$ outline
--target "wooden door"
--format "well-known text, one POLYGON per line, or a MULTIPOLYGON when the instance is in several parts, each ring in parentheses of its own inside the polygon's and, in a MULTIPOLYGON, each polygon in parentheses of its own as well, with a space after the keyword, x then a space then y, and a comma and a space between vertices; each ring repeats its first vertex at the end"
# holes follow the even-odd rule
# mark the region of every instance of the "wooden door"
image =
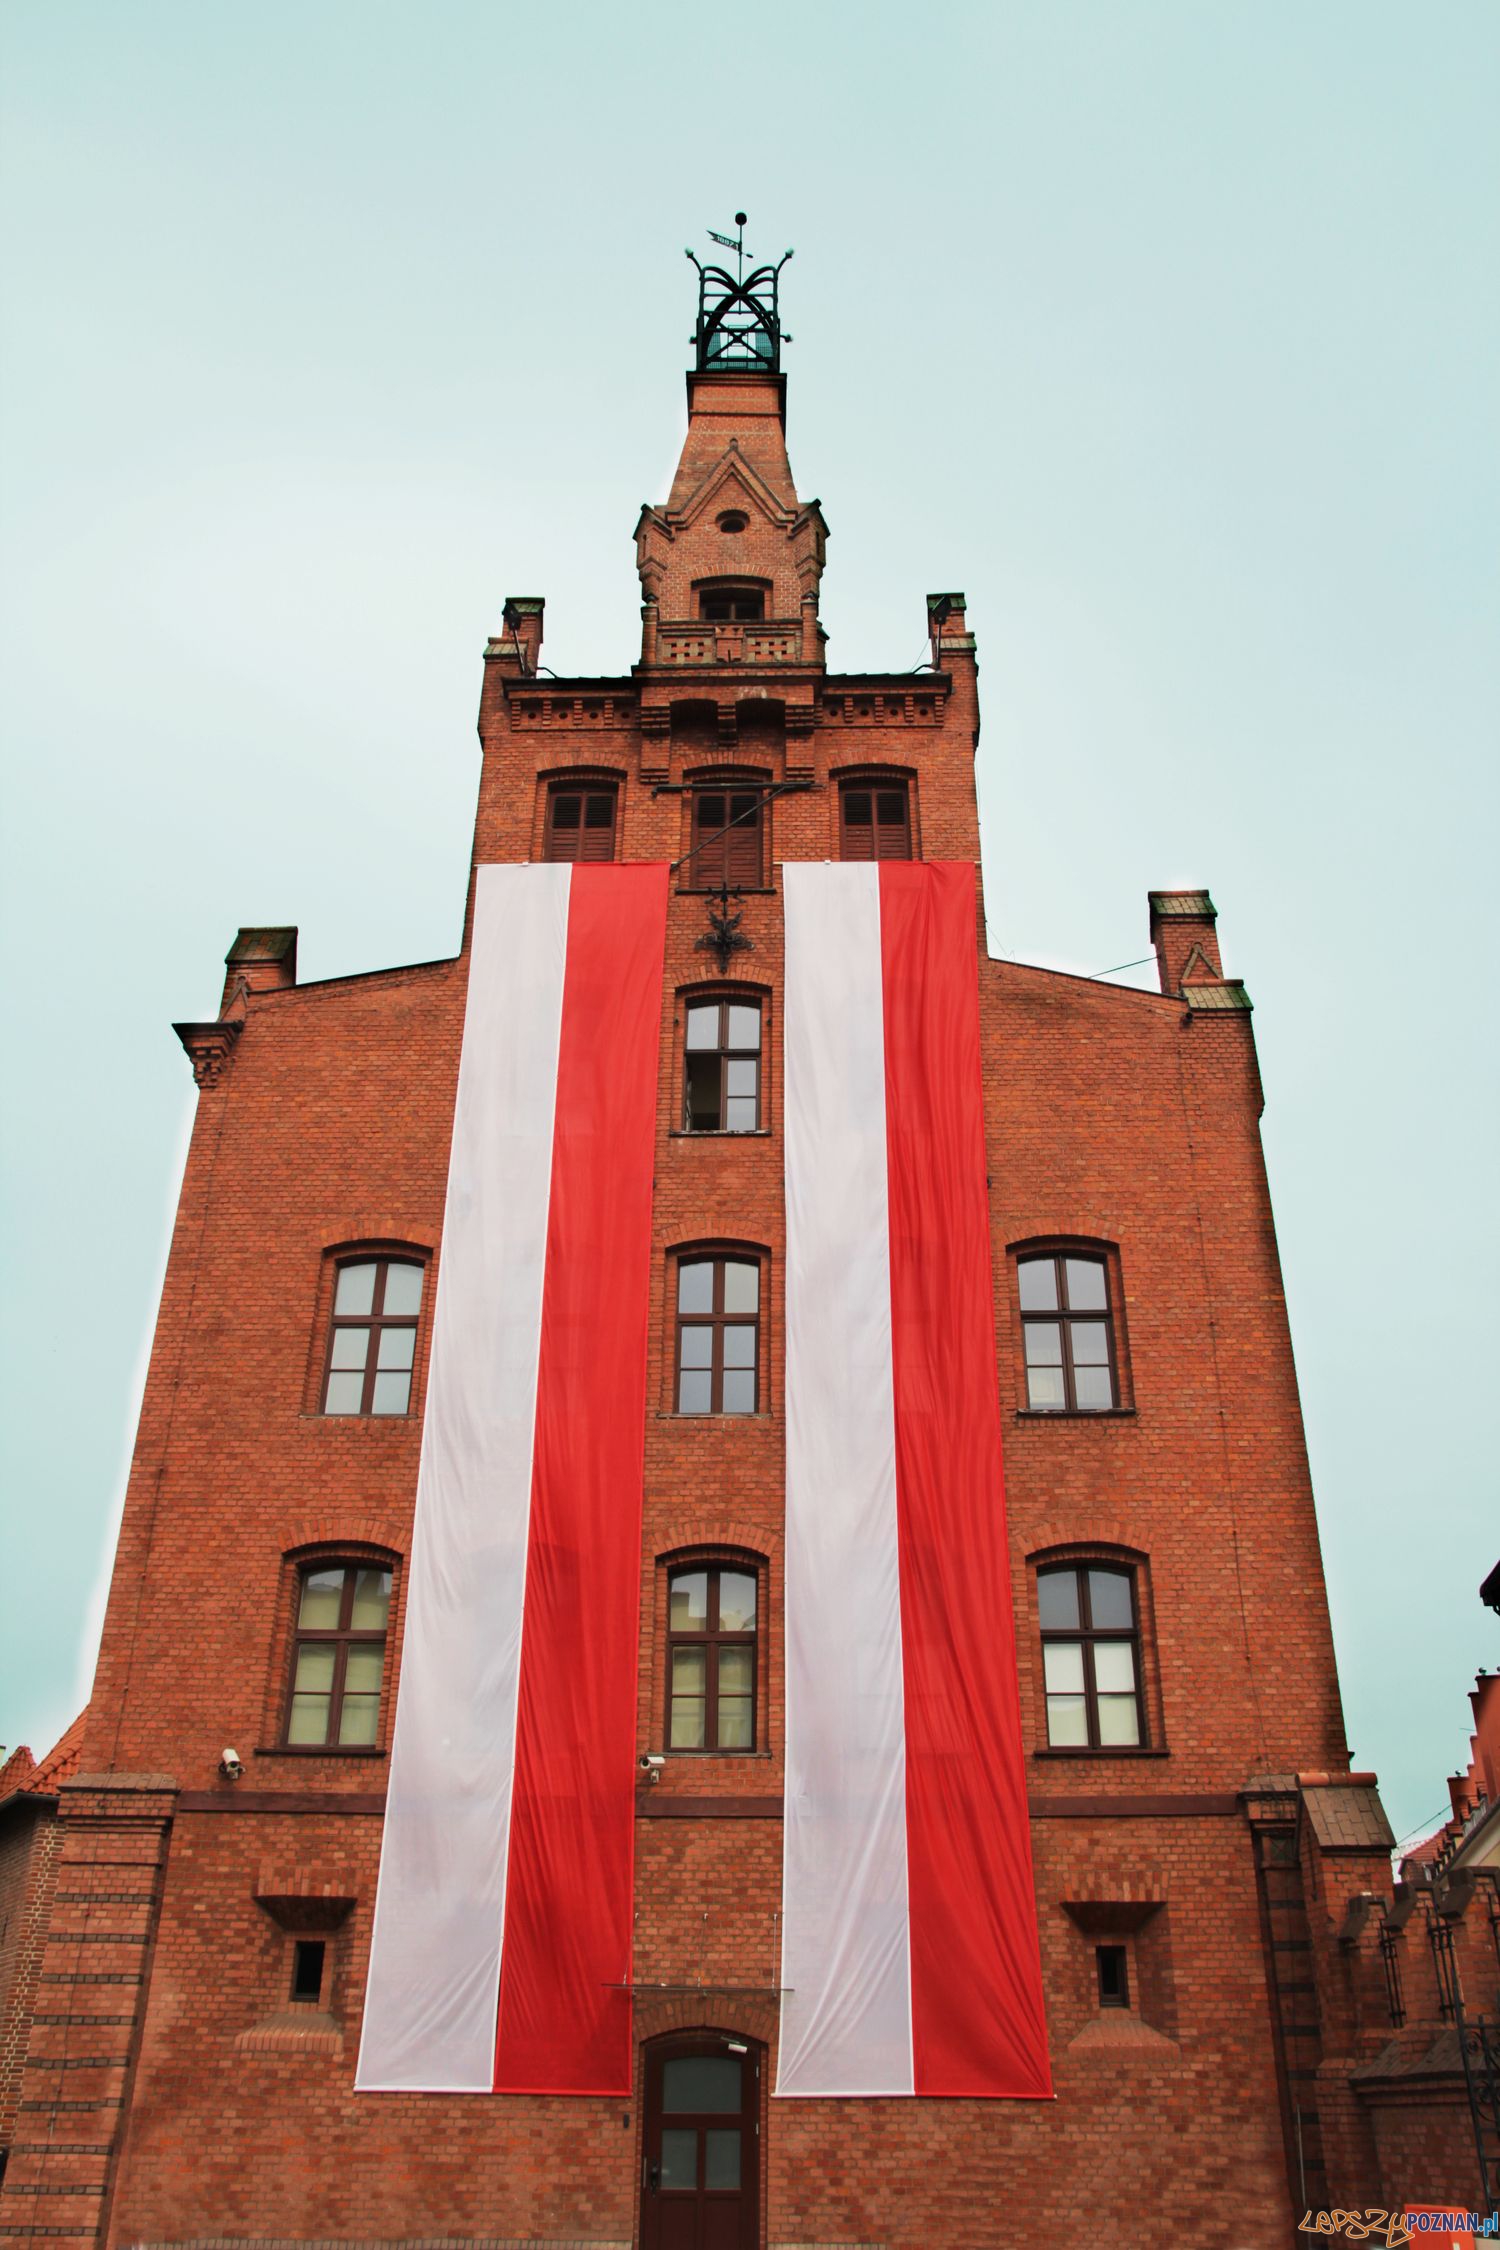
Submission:
POLYGON ((641 2250, 756 2250, 758 2238, 760 2052, 755 2046, 699 2033, 663 2041, 647 2050, 644 2152, 641 2188, 641 2250))

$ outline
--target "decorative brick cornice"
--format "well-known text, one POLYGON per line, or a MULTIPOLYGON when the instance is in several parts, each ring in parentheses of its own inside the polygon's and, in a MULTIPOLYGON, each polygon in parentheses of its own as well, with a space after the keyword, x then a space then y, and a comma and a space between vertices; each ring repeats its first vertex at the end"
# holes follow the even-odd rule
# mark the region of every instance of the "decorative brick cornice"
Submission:
POLYGON ((209 1022, 176 1022, 172 1027, 191 1061, 196 1084, 201 1088, 211 1088, 217 1084, 230 1060, 243 1028, 243 1019, 217 1019, 209 1022))

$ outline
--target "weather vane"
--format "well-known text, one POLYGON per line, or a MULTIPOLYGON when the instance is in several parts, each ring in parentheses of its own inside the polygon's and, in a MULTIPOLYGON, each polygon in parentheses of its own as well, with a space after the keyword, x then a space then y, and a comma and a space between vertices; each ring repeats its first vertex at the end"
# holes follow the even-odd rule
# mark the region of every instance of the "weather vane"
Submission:
POLYGON ((789 248, 778 262, 745 270, 744 232, 748 214, 740 210, 733 215, 738 232, 735 238, 706 228, 710 241, 736 255, 736 271, 732 276, 726 266, 705 265, 690 247, 685 252, 700 276, 699 316, 694 338, 699 372, 753 368, 763 372, 779 371, 781 343, 793 340, 780 327, 778 298, 780 270, 794 253, 789 248))
POLYGON ((738 231, 737 238, 730 238, 711 229, 706 230, 710 240, 723 247, 736 253, 737 261, 737 279, 742 283, 744 270, 744 248, 743 237, 747 216, 746 212, 740 211, 733 214, 738 231))

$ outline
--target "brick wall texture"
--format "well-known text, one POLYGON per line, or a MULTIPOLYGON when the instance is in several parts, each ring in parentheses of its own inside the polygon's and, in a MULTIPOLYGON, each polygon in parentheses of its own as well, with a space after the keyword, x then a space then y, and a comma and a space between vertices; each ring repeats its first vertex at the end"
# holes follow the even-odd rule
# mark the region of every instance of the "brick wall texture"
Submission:
MULTIPOLYGON (((773 2101, 782 1770, 781 861, 839 856, 839 778, 873 770, 907 783, 916 853, 976 862, 977 657, 958 595, 936 625, 930 671, 833 676, 815 619, 824 527, 793 490, 774 380, 699 379, 677 483, 639 529, 646 660, 625 678, 555 680, 536 671, 542 608, 526 602, 486 653, 475 863, 540 857, 549 780, 582 771, 618 785, 617 857, 677 861, 689 849, 690 796, 654 791, 727 771, 800 787, 768 806, 764 882, 740 900, 750 945, 719 975, 690 864, 672 890, 661 1014, 654 1307, 647 1410, 638 1749, 663 1747, 665 1556, 697 1545, 756 1556, 765 1594, 760 1739, 753 1755, 671 1759, 639 1801, 636 1965, 641 2072, 654 2039, 699 2028, 740 2038, 763 2065, 756 2242, 871 2250, 1094 2241, 1270 2250, 1323 2188, 1296 2175, 1288 2118, 1321 2119, 1327 2193, 1347 2202, 1478 2192, 1459 2147, 1407 2111, 1376 2135, 1349 2073, 1391 2039, 1374 1940, 1339 1947, 1347 1897, 1388 1877, 1379 1838, 1304 1849, 1296 1774, 1315 1771, 1325 1796, 1351 1786, 1290 1340, 1258 1126, 1261 1098, 1250 1016, 1000 961, 979 955, 998 1370, 1038 1902, 1056 2101, 773 2101), (1041 1680, 1036 1561, 1066 1551, 1120 1559, 1138 1572, 1149 1743, 1110 1755, 1049 1749, 1041 1680), (766 1257, 765 1391, 755 1416, 684 1421, 672 1413, 671 1255, 704 1239, 752 1244, 766 1257), (1015 1265, 1020 1244, 1095 1245, 1110 1259, 1121 1389, 1116 1412, 1071 1416, 1027 1412, 1015 1265), (745 987, 765 1006, 763 1130, 727 1138, 681 1131, 684 995, 703 985, 745 987), (1294 1906, 1268 1905, 1245 1794, 1264 1775, 1287 1780, 1294 1906), (760 586, 765 629, 699 620, 703 580, 760 586), (1315 2076, 1288 2080, 1282 2016, 1321 2009, 1315 2076), (1127 1946, 1131 2007, 1100 2007, 1093 1948, 1127 1946)), ((293 951, 253 945, 225 988, 230 1037, 184 1026, 202 1087, 151 1361, 80 1774, 59 1791, 57 1878, 0 2214, 0 2243, 626 2245, 638 2241, 643 2098, 461 2098, 353 2092, 465 989, 466 958, 299 986, 293 951), (362 1753, 292 1751, 281 1744, 298 1561, 320 1553, 388 1556, 397 1586, 378 1742, 362 1753), (410 1415, 330 1418, 319 1413, 334 1255, 353 1244, 402 1245, 429 1261, 410 1415), (328 1947, 318 2002, 290 2004, 291 1950, 302 1933, 328 1947), (223 1746, 240 1750, 243 1780, 220 1775, 223 1746)), ((1167 979, 1218 970, 1211 904, 1168 914, 1167 979)), ((0 1896, 24 1880, 0 1836, 0 1896)))

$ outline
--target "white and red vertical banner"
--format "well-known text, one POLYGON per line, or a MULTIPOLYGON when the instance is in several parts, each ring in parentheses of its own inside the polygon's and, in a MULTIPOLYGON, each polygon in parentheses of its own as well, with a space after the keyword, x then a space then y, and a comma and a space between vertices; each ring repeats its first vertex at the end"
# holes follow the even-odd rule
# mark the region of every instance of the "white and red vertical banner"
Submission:
POLYGON ((653 1170, 668 869, 658 865, 480 867, 422 1444, 403 1653, 357 2083, 361 2090, 626 2094, 632 2082, 630 1975, 640 1553, 653 1170))
POLYGON ((1050 2087, 1023 1765, 1003 1488, 980 1060, 974 868, 964 864, 784 865, 786 1289, 786 1767, 779 2096, 1048 2096, 1050 2087))

